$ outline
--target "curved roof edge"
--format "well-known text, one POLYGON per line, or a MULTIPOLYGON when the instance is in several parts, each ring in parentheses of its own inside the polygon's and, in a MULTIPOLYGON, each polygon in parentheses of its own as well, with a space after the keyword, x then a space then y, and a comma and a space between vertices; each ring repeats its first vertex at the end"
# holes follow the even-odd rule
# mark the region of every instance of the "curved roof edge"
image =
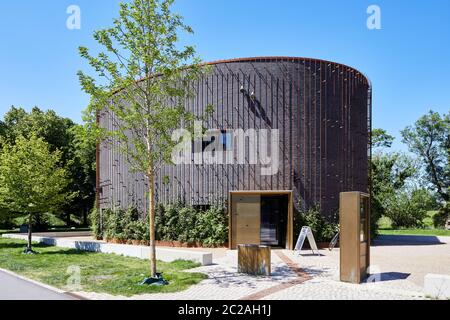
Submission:
POLYGON ((313 58, 302 57, 282 56, 261 56, 257 57, 235 58, 219 60, 208 62, 204 62, 200 65, 214 65, 226 63, 243 62, 261 62, 270 60, 275 61, 313 61, 318 62, 329 63, 351 69, 360 74, 365 78, 369 86, 372 87, 371 82, 369 78, 362 72, 353 67, 347 65, 342 63, 335 62, 328 60, 313 58))

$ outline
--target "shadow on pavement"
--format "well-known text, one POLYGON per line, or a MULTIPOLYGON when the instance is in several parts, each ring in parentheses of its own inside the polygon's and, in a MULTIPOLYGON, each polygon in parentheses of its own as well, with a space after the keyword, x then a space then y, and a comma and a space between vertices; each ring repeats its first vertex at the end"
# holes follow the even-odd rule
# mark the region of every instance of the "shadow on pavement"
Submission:
MULTIPOLYGON (((253 288, 257 288, 258 282, 263 281, 273 281, 274 284, 298 278, 298 277, 289 266, 285 265, 280 266, 275 266, 272 271, 271 276, 253 276, 245 274, 239 273, 237 271, 232 271, 220 269, 209 273, 207 281, 211 282, 220 287, 225 288, 238 286, 243 287, 253 288)), ((318 275, 322 273, 322 270, 316 270, 308 269, 308 272, 318 275)), ((304 271, 303 267, 301 271, 304 271)))
POLYGON ((404 280, 408 278, 411 274, 410 273, 394 272, 382 272, 384 273, 372 274, 371 273, 370 278, 375 279, 377 279, 377 281, 387 281, 404 280))
POLYGON ((434 236, 426 236, 404 235, 381 235, 375 239, 372 243, 373 246, 413 246, 436 245, 443 245, 446 243, 441 242, 438 237, 434 236))

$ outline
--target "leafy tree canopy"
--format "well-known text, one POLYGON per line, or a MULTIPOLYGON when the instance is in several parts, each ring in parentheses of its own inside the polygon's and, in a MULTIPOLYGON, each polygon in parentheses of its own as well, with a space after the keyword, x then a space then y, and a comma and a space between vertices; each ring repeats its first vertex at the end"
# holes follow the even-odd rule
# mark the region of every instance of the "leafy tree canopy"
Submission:
POLYGON ((55 212, 73 195, 66 192, 65 191, 69 181, 66 169, 60 167, 61 157, 61 152, 58 150, 51 152, 48 144, 41 138, 33 135, 27 138, 20 136, 16 139, 14 146, 4 145, 0 157, 0 205, 19 215, 23 215, 39 213, 51 213, 55 212))
POLYGON ((39 108, 35 107, 28 113, 23 108, 12 106, 8 112, 4 115, 4 136, 7 143, 14 144, 19 135, 27 138, 33 135, 43 138, 49 145, 52 151, 58 149, 63 152, 62 156, 64 161, 68 159, 68 147, 72 138, 68 129, 76 125, 73 121, 67 118, 63 118, 57 115, 54 110, 43 111, 39 108))
POLYGON ((409 148, 409 150, 417 156, 424 170, 426 180, 430 183, 432 187, 438 194, 443 201, 450 202, 450 166, 449 162, 450 158, 450 113, 443 116, 436 112, 431 111, 423 116, 411 126, 409 126, 402 131, 403 141, 409 148))
POLYGON ((28 240, 27 253, 32 253, 32 228, 33 222, 39 214, 48 213, 56 213, 65 203, 70 202, 75 193, 67 192, 67 187, 70 182, 66 170, 60 166, 61 158, 61 153, 59 150, 51 151, 48 143, 34 135, 28 137, 18 136, 15 141, 14 145, 5 144, 0 155, 0 207, 7 210, 7 214, 11 216, 28 216, 28 240))
POLYGON ((68 192, 76 193, 78 195, 72 198, 72 201, 66 203, 59 215, 66 220, 69 225, 70 221, 70 214, 84 216, 85 222, 87 213, 92 207, 95 197, 95 138, 93 138, 84 130, 82 126, 76 124, 70 119, 59 116, 54 110, 42 111, 39 107, 34 107, 29 113, 22 108, 12 106, 8 112, 4 115, 4 121, 0 123, 0 134, 4 143, 10 145, 14 145, 18 137, 30 138, 32 135, 42 138, 48 145, 50 151, 53 152, 57 150, 61 152, 61 159, 59 166, 66 168, 68 174, 72 182, 68 187, 68 192))
POLYGON ((373 129, 372 134, 372 146, 375 148, 390 148, 395 138, 392 136, 388 134, 386 130, 377 128, 378 129, 373 129))

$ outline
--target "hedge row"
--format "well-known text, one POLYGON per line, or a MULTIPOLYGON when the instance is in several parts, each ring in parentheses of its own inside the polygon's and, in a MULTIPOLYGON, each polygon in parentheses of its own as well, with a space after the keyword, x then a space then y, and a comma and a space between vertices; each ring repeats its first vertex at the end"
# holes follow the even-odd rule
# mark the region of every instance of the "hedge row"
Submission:
MULTIPOLYGON (((156 209, 155 218, 155 226, 156 240, 165 241, 178 241, 184 243, 199 243, 205 246, 216 246, 225 244, 228 240, 228 219, 226 211, 223 206, 213 206, 205 210, 198 209, 191 206, 187 206, 181 203, 171 205, 161 205, 156 209)), ((96 237, 107 240, 117 240, 123 242, 131 242, 132 240, 149 241, 149 222, 147 218, 140 218, 139 213, 136 209, 132 208, 125 210, 116 207, 109 209, 104 209, 101 214, 95 209, 91 214, 91 222, 93 231, 96 237)))

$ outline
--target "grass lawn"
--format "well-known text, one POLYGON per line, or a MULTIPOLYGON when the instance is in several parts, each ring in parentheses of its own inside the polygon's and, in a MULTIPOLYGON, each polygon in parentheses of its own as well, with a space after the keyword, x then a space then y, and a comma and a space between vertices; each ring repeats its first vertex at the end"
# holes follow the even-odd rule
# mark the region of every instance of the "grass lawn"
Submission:
POLYGON ((186 270, 200 265, 190 261, 176 261, 169 263, 158 261, 158 272, 162 272, 165 279, 169 280, 169 285, 160 287, 143 285, 138 284, 149 274, 149 261, 136 258, 126 257, 110 254, 94 253, 38 244, 33 249, 39 253, 35 255, 23 255, 22 252, 25 246, 25 241, 0 238, 0 268, 7 269, 24 276, 70 292, 70 287, 67 287, 68 280, 71 275, 67 272, 69 267, 76 266, 80 268, 81 278, 81 291, 102 292, 117 295, 130 296, 138 294, 182 291, 208 277, 201 273, 182 272, 186 270))
POLYGON ((14 233, 20 231, 17 229, 12 230, 0 229, 0 237, 2 234, 9 233, 14 233))
POLYGON ((450 236, 450 230, 438 229, 402 229, 398 230, 384 229, 380 229, 378 234, 387 235, 412 235, 433 236, 450 236))
POLYGON ((379 234, 392 235, 412 235, 435 236, 450 236, 450 230, 438 229, 434 229, 433 217, 438 211, 428 211, 426 216, 423 221, 424 227, 423 229, 392 229, 392 224, 391 220, 387 217, 382 216, 378 222, 379 230, 379 234))

